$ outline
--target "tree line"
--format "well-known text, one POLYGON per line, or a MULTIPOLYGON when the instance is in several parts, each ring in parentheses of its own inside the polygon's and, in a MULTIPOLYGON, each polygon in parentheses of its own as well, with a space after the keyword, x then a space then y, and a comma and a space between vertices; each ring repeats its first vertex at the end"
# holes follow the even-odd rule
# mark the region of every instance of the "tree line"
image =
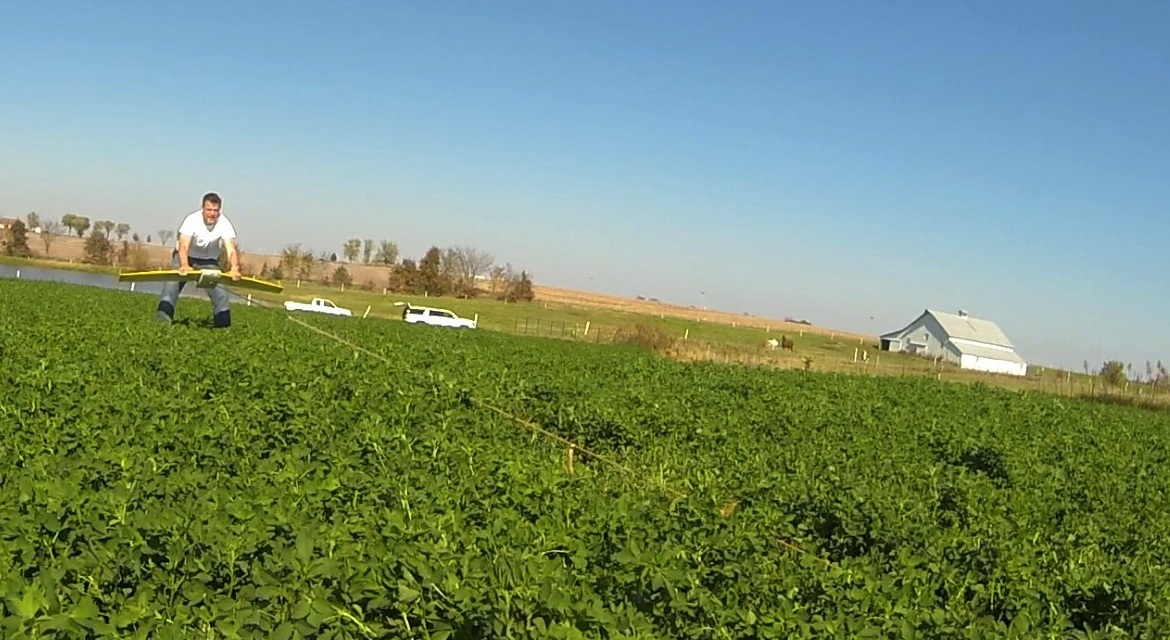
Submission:
MULTIPOLYGON (((534 299, 531 276, 526 270, 516 271, 509 262, 499 266, 490 252, 468 246, 454 246, 443 249, 433 245, 420 259, 403 258, 396 243, 390 240, 352 238, 343 243, 341 254, 348 263, 388 267, 390 272, 383 286, 390 291, 407 294, 469 298, 488 296, 509 301, 529 301, 534 299)), ((150 267, 148 257, 143 248, 143 238, 127 224, 105 219, 93 221, 88 217, 70 213, 63 214, 59 222, 42 220, 37 212, 29 212, 24 220, 17 220, 5 234, 5 253, 16 256, 31 256, 28 244, 29 231, 39 229, 39 237, 48 256, 53 240, 63 235, 85 238, 84 262, 103 265, 126 264, 143 269, 150 267)), ((345 264, 338 264, 338 254, 322 252, 317 254, 297 243, 283 248, 277 266, 263 265, 260 276, 280 280, 286 277, 337 285, 353 286, 353 277, 345 264)), ((175 231, 162 229, 155 236, 145 235, 145 244, 151 244, 156 239, 165 246, 175 237, 175 231)))
MULTIPOLYGON (((359 264, 388 267, 388 277, 382 286, 389 291, 405 294, 467 298, 488 296, 507 301, 530 301, 534 299, 531 276, 526 270, 516 271, 509 262, 499 266, 490 252, 467 246, 454 246, 443 249, 432 245, 419 260, 400 257, 397 244, 385 239, 376 244, 373 240, 349 239, 342 247, 342 254, 351 265, 359 264)), ((345 264, 338 264, 338 255, 334 253, 315 255, 298 243, 283 248, 278 265, 264 265, 260 275, 278 280, 293 278, 341 286, 353 286, 353 276, 345 264)))
POLYGON ((143 249, 139 234, 132 232, 129 224, 106 220, 91 221, 88 217, 67 213, 58 221, 42 220, 37 212, 29 212, 23 220, 15 219, 5 231, 3 239, 4 254, 29 258, 32 254, 29 244, 30 233, 34 233, 44 246, 45 255, 50 257, 52 245, 58 237, 75 235, 85 239, 84 252, 84 262, 97 265, 132 264, 139 268, 147 268, 149 264, 148 256, 143 249), (86 231, 90 231, 89 236, 84 235, 86 231))
MULTIPOLYGON (((1161 389, 1170 390, 1170 373, 1159 359, 1155 364, 1149 361, 1145 362, 1145 373, 1143 377, 1140 370, 1135 374, 1132 363, 1123 363, 1117 360, 1108 360, 1094 373, 1107 384, 1114 386, 1120 386, 1130 382, 1149 386, 1161 389)), ((1090 374, 1089 362, 1085 361, 1083 365, 1086 375, 1090 374)))

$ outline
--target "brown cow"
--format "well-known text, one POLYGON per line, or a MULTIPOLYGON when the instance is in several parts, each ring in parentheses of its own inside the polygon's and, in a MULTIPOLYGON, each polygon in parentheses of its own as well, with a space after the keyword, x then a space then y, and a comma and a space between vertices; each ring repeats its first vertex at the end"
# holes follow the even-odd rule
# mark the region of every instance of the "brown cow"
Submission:
POLYGON ((782 350, 794 351, 794 342, 786 336, 782 336, 781 345, 782 350))

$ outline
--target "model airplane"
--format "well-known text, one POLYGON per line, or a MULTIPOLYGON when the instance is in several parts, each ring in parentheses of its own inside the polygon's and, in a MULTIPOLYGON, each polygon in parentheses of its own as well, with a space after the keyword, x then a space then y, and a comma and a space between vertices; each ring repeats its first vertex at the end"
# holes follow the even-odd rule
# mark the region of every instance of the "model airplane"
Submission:
POLYGON ((242 276, 239 280, 235 280, 225 273, 218 269, 193 269, 188 271, 186 275, 181 275, 177 269, 169 269, 119 273, 118 282, 194 282, 197 288, 210 289, 217 284, 274 293, 279 293, 283 291, 283 286, 277 283, 270 282, 247 276, 242 276))

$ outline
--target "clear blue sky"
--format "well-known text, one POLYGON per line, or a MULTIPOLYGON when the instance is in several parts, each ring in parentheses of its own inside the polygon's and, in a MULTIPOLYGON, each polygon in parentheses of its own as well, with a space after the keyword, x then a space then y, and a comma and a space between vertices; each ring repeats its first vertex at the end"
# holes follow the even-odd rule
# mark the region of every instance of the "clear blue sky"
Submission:
POLYGON ((273 252, 292 242, 338 253, 349 236, 395 239, 407 257, 419 257, 430 245, 472 244, 535 274, 536 281, 780 317, 792 316, 843 329, 882 332, 899 328, 929 306, 996 320, 1030 362, 1076 367, 1118 357, 1144 372, 1145 360, 1170 359, 1167 245, 1170 162, 1170 4, 1163 2, 627 2, 285 2, 279 3, 13 2, 0 9, 0 215, 76 213, 128 222, 141 231, 173 228, 206 190, 220 191, 246 251, 273 252))

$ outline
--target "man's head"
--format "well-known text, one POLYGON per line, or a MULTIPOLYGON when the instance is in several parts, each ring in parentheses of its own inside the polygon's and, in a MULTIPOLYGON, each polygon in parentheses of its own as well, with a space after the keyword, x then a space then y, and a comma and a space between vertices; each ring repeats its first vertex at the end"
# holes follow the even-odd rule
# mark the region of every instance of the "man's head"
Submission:
POLYGON ((212 192, 204 195, 202 202, 202 213, 204 222, 209 226, 215 225, 220 215, 221 203, 221 197, 217 194, 212 192))

